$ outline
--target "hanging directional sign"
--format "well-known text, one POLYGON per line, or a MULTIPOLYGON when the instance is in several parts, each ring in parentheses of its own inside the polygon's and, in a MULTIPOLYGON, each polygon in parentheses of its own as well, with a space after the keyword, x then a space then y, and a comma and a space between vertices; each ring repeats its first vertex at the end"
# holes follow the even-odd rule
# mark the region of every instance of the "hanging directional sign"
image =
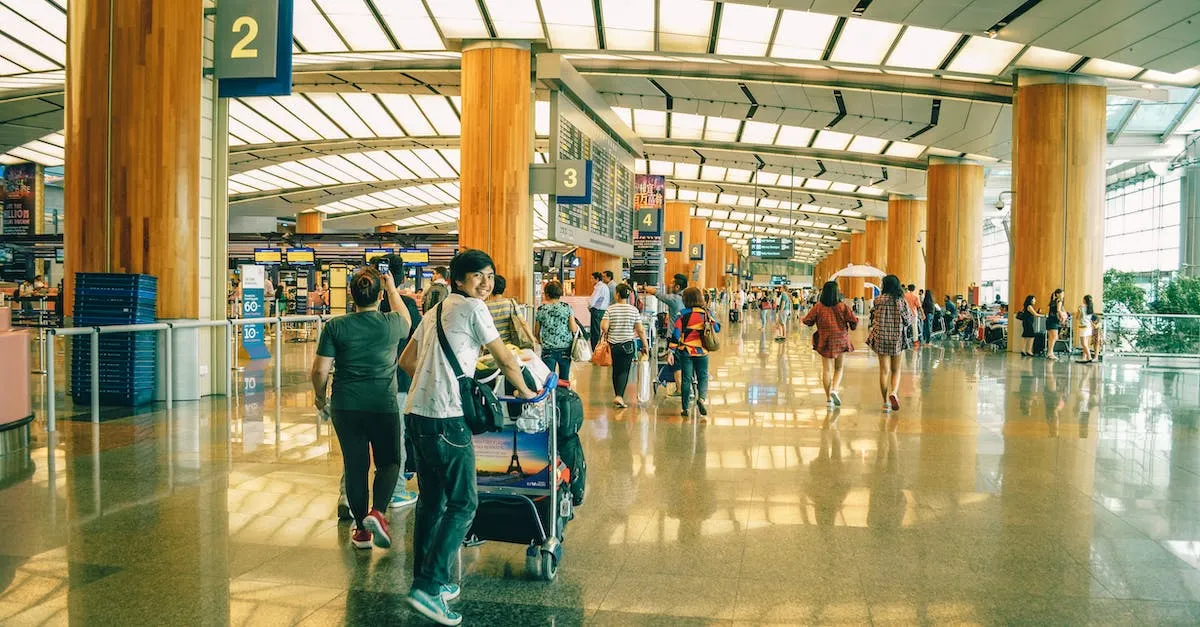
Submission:
POLYGON ((224 97, 273 96, 290 94, 292 83, 293 0, 219 0, 215 21, 213 73, 218 80, 218 96, 224 97))
POLYGON ((670 252, 683 252, 683 240, 681 231, 666 231, 663 235, 665 251, 670 252))

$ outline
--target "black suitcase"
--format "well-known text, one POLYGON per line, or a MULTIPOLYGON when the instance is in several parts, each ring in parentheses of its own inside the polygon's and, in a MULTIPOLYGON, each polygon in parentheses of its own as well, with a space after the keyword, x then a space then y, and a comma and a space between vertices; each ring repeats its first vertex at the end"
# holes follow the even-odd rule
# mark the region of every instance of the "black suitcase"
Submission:
POLYGON ((735 323, 739 322, 740 316, 740 312, 735 308, 731 308, 729 311, 729 323, 735 323))
POLYGON ((1033 355, 1041 355, 1045 353, 1046 347, 1046 341, 1047 337, 1045 333, 1038 333, 1034 335, 1033 350, 1033 355))
POLYGON ((583 406, 580 396, 571 389, 560 387, 555 391, 558 416, 557 439, 559 457, 570 472, 570 481, 569 490, 572 497, 573 505, 577 506, 583 503, 586 487, 587 465, 582 446, 577 434, 583 423, 583 406))

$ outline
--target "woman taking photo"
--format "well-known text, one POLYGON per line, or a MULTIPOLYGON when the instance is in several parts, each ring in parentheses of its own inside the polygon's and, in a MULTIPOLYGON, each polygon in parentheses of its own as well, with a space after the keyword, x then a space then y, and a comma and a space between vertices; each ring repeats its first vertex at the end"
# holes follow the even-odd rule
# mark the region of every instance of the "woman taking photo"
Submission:
POLYGON ((1038 315, 1036 308, 1036 297, 1030 293, 1025 300, 1022 309, 1017 316, 1021 321, 1022 325, 1022 348, 1021 355, 1024 357, 1033 357, 1033 345, 1036 337, 1035 328, 1035 322, 1038 315))
POLYGON ((601 336, 609 343, 612 357, 612 381, 614 393, 613 406, 620 408, 629 407, 624 397, 635 355, 639 352, 635 340, 640 340, 640 354, 647 354, 647 338, 636 308, 628 303, 631 291, 627 285, 619 284, 615 291, 615 302, 607 310, 601 324, 601 336))
POLYGON ((867 344, 877 355, 880 367, 879 385, 885 412, 899 410, 898 389, 901 371, 901 356, 906 347, 904 332, 912 328, 914 315, 905 300, 903 290, 899 280, 895 275, 889 275, 883 278, 881 286, 881 295, 875 299, 871 313, 870 328, 867 344))
POLYGON ((323 327, 311 372, 316 408, 323 413, 327 406, 342 450, 346 495, 355 524, 350 543, 356 548, 369 550, 373 544, 385 549, 392 544, 385 514, 390 505, 400 472, 400 450, 401 436, 396 369, 398 345, 408 337, 411 319, 390 273, 382 275, 374 268, 366 267, 355 272, 350 281, 350 289, 357 311, 330 320, 323 327), (373 457, 376 469, 368 510, 368 472, 373 457), (337 374, 333 381, 331 402, 327 403, 325 394, 331 370, 335 365, 337 374), (386 314, 378 311, 385 290, 392 310, 386 314))
POLYGON ((542 345, 541 358, 552 372, 557 372, 560 379, 567 382, 570 377, 571 357, 571 346, 578 329, 572 308, 561 300, 563 293, 562 285, 557 281, 550 281, 543 287, 543 304, 537 309, 534 325, 534 335, 542 345))
POLYGON ((828 281, 823 286, 819 300, 803 319, 803 324, 810 327, 815 325, 814 350, 822 357, 822 383, 826 396, 827 404, 836 407, 842 404, 838 391, 843 375, 843 354, 851 350, 847 331, 857 328, 858 320, 853 311, 841 300, 837 281, 828 281))
POLYGON ((1052 361, 1057 361, 1057 357, 1054 352, 1056 344, 1058 340, 1061 327, 1067 320, 1066 312, 1063 306, 1063 299, 1064 293, 1061 288, 1055 290, 1052 294, 1048 308, 1046 324, 1046 331, 1047 335, 1046 344, 1046 358, 1052 361))
MULTIPOLYGON (((688 287, 682 293, 684 308, 673 322, 673 339, 677 350, 672 353, 674 359, 680 360, 682 373, 682 416, 688 417, 694 380, 698 396, 695 400, 699 413, 703 416, 707 416, 707 395, 708 389, 709 355, 703 344, 703 335, 705 324, 710 323, 716 332, 720 332, 720 323, 705 309, 703 292, 697 287, 688 287)), ((701 417, 701 422, 707 421, 701 417)))
POLYGON ((1094 359, 1091 348, 1094 330, 1093 317, 1095 313, 1092 296, 1085 295, 1075 317, 1075 330, 1082 353, 1082 359, 1076 363, 1092 363, 1094 359))
POLYGON ((471 432, 466 424, 455 369, 449 360, 457 360, 457 367, 469 377, 483 346, 494 357, 505 378, 523 399, 537 396, 526 387, 518 358, 504 345, 483 300, 492 292, 495 275, 493 260, 483 251, 469 250, 454 256, 448 271, 450 293, 428 312, 401 356, 399 366, 414 378, 405 411, 406 426, 414 448, 419 490, 414 522, 413 559, 414 578, 408 597, 409 604, 425 617, 444 625, 458 625, 463 618, 445 605, 460 594, 459 587, 450 581, 452 566, 477 509, 475 457, 471 432), (443 347, 438 335, 444 335, 449 350, 443 347))

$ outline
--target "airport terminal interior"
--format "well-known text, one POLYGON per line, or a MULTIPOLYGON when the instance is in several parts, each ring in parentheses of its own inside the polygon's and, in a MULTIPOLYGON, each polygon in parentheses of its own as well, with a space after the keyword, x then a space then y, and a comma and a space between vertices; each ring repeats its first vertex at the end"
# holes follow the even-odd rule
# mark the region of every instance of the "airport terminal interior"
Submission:
POLYGON ((1164 0, 0 0, 0 625, 1200 625, 1200 1, 1164 0), (499 394, 497 425, 474 428, 459 387, 499 394), (450 346, 474 360, 475 385, 452 372, 450 346), (360 462, 380 463, 365 503, 360 462), (475 513, 455 532, 463 502, 475 513))

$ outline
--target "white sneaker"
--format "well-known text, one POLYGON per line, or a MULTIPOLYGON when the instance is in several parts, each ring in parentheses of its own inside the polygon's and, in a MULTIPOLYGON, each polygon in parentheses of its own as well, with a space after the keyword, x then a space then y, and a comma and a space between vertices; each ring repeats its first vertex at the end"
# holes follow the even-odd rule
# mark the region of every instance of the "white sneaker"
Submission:
POLYGON ((832 403, 836 406, 841 406, 842 403, 837 391, 831 391, 830 395, 832 403))

